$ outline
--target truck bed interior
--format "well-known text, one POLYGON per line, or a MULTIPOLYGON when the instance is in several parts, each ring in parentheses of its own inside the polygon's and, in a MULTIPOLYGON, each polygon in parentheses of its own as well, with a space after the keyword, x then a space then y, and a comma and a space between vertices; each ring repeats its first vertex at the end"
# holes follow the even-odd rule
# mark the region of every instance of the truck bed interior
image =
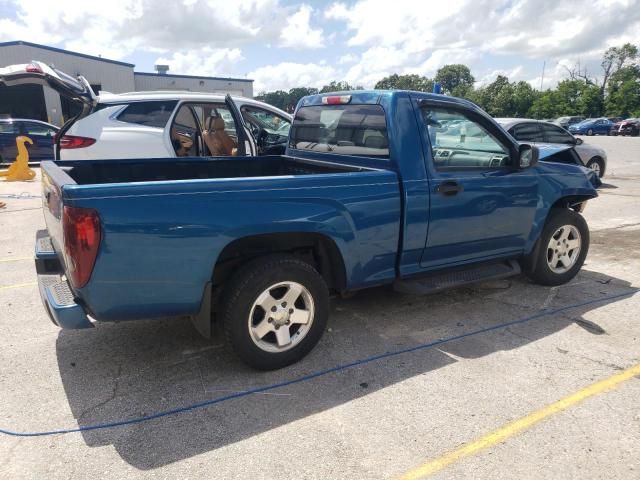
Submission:
POLYGON ((322 162, 285 156, 263 156, 265 157, 207 158, 116 160, 92 161, 85 164, 81 161, 59 162, 59 166, 79 185, 94 184, 138 182, 201 179, 283 176, 357 172, 372 170, 364 167, 322 162))

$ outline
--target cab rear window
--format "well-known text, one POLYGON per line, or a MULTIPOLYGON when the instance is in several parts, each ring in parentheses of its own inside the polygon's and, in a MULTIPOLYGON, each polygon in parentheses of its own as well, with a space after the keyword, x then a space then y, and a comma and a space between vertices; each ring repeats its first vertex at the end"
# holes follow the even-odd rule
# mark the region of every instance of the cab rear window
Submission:
POLYGON ((379 105, 321 105, 300 108, 296 114, 290 133, 290 148, 347 155, 363 156, 381 158, 389 158, 388 136, 384 109, 379 105))
POLYGON ((178 101, 150 101, 148 102, 138 102, 129 104, 118 116, 117 119, 122 122, 131 123, 159 128, 165 127, 178 101))

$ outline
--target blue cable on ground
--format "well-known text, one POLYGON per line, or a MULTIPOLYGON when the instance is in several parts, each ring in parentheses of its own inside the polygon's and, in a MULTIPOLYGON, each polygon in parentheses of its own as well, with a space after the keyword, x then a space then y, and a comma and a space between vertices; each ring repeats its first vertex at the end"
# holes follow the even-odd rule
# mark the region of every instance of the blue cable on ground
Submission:
POLYGON ((542 311, 532 315, 516 320, 462 334, 407 348, 376 355, 366 358, 319 371, 294 379, 235 393, 209 400, 152 414, 129 419, 70 428, 36 432, 18 432, 5 429, 0 429, 1 434, 18 437, 27 437, 48 436, 103 429, 107 429, 140 423, 156 419, 175 415, 255 394, 273 390, 307 381, 336 372, 373 362, 379 360, 433 347, 442 344, 524 323, 568 310, 626 296, 633 296, 640 292, 640 288, 631 288, 629 291, 567 306, 551 310, 542 311))

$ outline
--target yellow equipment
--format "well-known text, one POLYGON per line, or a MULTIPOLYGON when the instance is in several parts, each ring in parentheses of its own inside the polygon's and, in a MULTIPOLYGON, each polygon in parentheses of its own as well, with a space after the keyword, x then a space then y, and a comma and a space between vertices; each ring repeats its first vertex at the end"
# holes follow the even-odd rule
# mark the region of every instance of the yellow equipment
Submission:
POLYGON ((6 181, 24 181, 31 180, 35 177, 36 173, 28 167, 29 156, 26 144, 33 144, 33 141, 29 138, 25 136, 18 136, 16 139, 16 144, 18 152, 18 155, 14 163, 11 164, 7 170, 0 170, 0 177, 5 177, 6 181))

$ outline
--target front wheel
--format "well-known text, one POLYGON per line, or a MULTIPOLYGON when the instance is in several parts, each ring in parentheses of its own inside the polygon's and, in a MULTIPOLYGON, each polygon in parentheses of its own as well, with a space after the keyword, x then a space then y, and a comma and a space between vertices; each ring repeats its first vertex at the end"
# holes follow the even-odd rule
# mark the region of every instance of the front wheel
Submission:
POLYGON ((596 173, 599 178, 602 178, 604 173, 604 162, 599 158, 593 158, 587 163, 586 167, 590 169, 596 173))
POLYGON ((573 279, 583 265, 589 246, 589 230, 585 220, 580 214, 568 209, 553 209, 531 255, 523 260, 523 270, 534 282, 544 285, 554 286, 566 283, 573 279))
POLYGON ((593 129, 588 129, 586 133, 588 137, 589 136, 593 136, 594 134, 594 133, 593 129))
POLYGON ((323 334, 327 322, 329 297, 327 285, 322 277, 311 265, 292 256, 269 256, 248 263, 235 274, 223 292, 221 309, 223 325, 227 340, 236 354, 249 366, 262 370, 271 370, 281 368, 298 361, 311 351, 323 334))

